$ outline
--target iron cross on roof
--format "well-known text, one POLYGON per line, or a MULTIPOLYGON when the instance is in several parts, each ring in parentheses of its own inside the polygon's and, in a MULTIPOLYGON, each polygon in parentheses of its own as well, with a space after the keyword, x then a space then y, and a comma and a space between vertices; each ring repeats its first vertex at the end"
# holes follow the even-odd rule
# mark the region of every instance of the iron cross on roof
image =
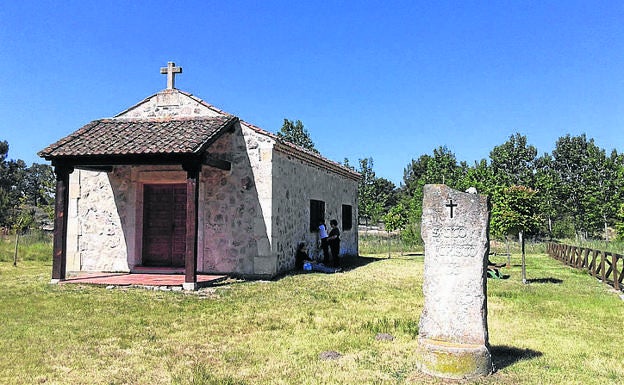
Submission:
POLYGON ((458 206, 456 205, 458 204, 454 204, 452 199, 450 199, 448 204, 444 206, 451 208, 450 209, 450 218, 453 218, 453 208, 458 206))
POLYGON ((167 89, 172 89, 174 88, 175 78, 175 74, 178 73, 182 73, 182 68, 180 67, 176 67, 174 62, 168 62, 168 63, 167 67, 163 67, 160 69, 160 73, 163 74, 167 74, 167 89))

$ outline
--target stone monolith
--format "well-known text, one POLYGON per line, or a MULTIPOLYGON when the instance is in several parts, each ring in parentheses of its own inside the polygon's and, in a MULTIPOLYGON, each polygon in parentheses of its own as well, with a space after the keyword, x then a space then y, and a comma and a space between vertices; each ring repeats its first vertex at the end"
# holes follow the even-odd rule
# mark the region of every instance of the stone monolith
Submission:
POLYGON ((423 207, 421 232, 425 247, 424 278, 423 285, 424 305, 419 325, 419 365, 423 372, 443 378, 473 378, 490 374, 493 368, 489 349, 487 319, 487 299, 486 274, 489 245, 488 225, 489 221, 489 205, 487 196, 453 190, 445 185, 424 185, 423 207))

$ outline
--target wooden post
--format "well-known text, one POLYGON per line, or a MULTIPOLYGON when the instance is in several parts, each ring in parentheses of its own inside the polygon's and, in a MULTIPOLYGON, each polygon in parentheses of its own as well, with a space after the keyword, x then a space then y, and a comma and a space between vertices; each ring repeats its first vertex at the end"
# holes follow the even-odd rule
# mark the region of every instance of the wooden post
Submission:
POLYGON ((199 181, 199 173, 201 169, 201 164, 197 163, 182 165, 187 172, 187 179, 186 183, 187 187, 186 214, 186 240, 185 263, 185 281, 182 287, 186 290, 195 290, 198 288, 197 281, 197 264, 198 220, 199 181))
POLYGON ((613 288, 616 290, 620 290, 620 284, 618 274, 619 272, 617 268, 617 263, 620 255, 615 253, 614 253, 612 254, 611 254, 613 262, 613 288))
POLYGON ((15 244, 14 255, 13 266, 15 267, 17 266, 18 254, 18 248, 20 235, 19 234, 19 230, 16 229, 16 237, 15 244))
POLYGON ((525 252, 525 244, 523 235, 523 231, 519 231, 519 235, 521 247, 522 265, 522 280, 523 284, 527 284, 526 273, 525 252))
POLYGON ((606 253, 604 252, 600 252, 601 256, 601 262, 600 266, 601 272, 601 279, 604 284, 606 281, 606 253))
POLYGON ((66 251, 67 229, 69 190, 69 176, 73 169, 72 167, 64 166, 55 166, 54 170, 56 177, 55 214, 54 225, 53 248, 53 254, 52 277, 51 283, 58 283, 66 278, 66 251))

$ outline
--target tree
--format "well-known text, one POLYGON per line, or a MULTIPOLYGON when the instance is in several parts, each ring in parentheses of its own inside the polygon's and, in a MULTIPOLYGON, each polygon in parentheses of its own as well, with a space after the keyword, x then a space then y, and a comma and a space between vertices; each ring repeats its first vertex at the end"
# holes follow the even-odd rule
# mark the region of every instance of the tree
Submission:
POLYGON ((24 181, 24 194, 27 204, 38 207, 50 205, 54 203, 55 185, 55 178, 53 170, 51 166, 44 164, 33 163, 26 171, 24 181))
POLYGON ((613 150, 610 156, 606 156, 606 151, 595 146, 588 147, 590 167, 594 170, 591 176, 592 183, 587 186, 585 204, 589 205, 586 210, 590 215, 591 219, 587 222, 595 229, 601 226, 604 232, 604 239, 609 242, 609 234, 608 229, 616 215, 618 209, 619 201, 618 197, 621 185, 618 182, 618 158, 617 151, 613 150))
POLYGON ((539 205, 536 195, 536 191, 524 186, 516 186, 514 185, 507 188, 503 191, 498 202, 493 206, 490 224, 493 231, 502 234, 513 234, 518 236, 521 247, 522 257, 522 275, 523 283, 526 283, 525 254, 525 234, 535 232, 539 226, 541 219, 539 213, 539 205))
POLYGON ((492 168, 488 165, 486 160, 482 158, 479 162, 475 161, 474 167, 467 167, 459 187, 464 191, 470 187, 475 187, 480 194, 490 195, 490 191, 494 188, 495 184, 492 168))
POLYGON ((617 239, 621 241, 624 241, 624 203, 623 203, 619 205, 619 208, 617 213, 617 217, 618 221, 616 222, 615 226, 617 233, 617 239))
POLYGON ((387 213, 390 208, 397 204, 397 191, 396 187, 393 182, 387 179, 380 177, 375 177, 373 181, 373 189, 378 198, 377 198, 381 205, 384 213, 387 213))
POLYGON ((343 166, 353 171, 355 171, 355 167, 351 166, 349 159, 345 157, 342 163, 343 166))
POLYGON ((509 137, 509 140, 501 145, 497 146, 490 152, 491 166, 493 173, 499 184, 507 186, 514 185, 533 186, 533 178, 537 153, 536 147, 527 144, 527 137, 517 133, 509 137))
POLYGON ((553 237, 553 221, 559 214, 559 206, 557 203, 561 194, 559 193, 561 182, 557 173, 553 167, 553 159, 548 153, 536 159, 535 187, 539 192, 538 196, 540 211, 547 221, 546 225, 549 236, 553 237))
POLYGON ((408 199, 415 195, 418 189, 422 189, 422 180, 425 176, 429 162, 431 159, 430 155, 425 154, 420 156, 417 160, 412 159, 410 163, 404 168, 403 178, 402 195, 408 199))
POLYGON ((11 227, 16 219, 16 212, 23 196, 24 182, 26 171, 26 164, 21 160, 6 160, 9 149, 9 143, 1 140, 0 145, 0 226, 11 227))
MULTIPOLYGON (((399 232, 399 238, 401 238, 402 232, 408 224, 409 218, 408 210, 406 208, 402 203, 398 203, 398 204, 394 206, 385 214, 383 219, 384 223, 385 229, 388 233, 398 230, 399 232)), ((390 242, 390 237, 388 237, 388 242, 390 242)), ((390 253, 390 245, 389 247, 389 255, 390 253)), ((401 252, 402 255, 402 249, 401 252)))
POLYGON ((378 196, 375 185, 375 181, 376 177, 373 168, 373 160, 370 156, 369 158, 359 159, 360 167, 358 171, 361 175, 361 179, 358 188, 358 213, 368 224, 370 220, 373 223, 377 223, 382 215, 383 209, 383 205, 378 196))
POLYGON ((595 232, 600 231, 605 217, 614 215, 615 210, 612 201, 618 197, 613 186, 605 184, 604 180, 612 178, 617 174, 617 167, 608 163, 604 150, 597 147, 592 139, 587 139, 585 134, 574 137, 569 135, 559 138, 553 151, 553 167, 561 183, 558 200, 563 203, 564 214, 571 218, 577 238, 586 239, 595 232))
POLYGON ((304 127, 303 123, 299 120, 293 121, 285 119, 283 125, 277 135, 279 139, 289 142, 316 153, 320 152, 316 149, 308 131, 304 127))

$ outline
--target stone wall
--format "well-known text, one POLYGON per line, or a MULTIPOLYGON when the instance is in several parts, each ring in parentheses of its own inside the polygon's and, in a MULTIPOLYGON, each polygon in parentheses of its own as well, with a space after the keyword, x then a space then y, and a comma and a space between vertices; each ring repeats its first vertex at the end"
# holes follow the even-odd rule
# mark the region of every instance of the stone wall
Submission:
POLYGON ((341 234, 341 255, 357 255, 358 251, 357 244, 357 182, 340 176, 327 170, 290 155, 275 150, 273 157, 273 228, 272 243, 278 259, 278 272, 294 269, 294 256, 298 242, 305 242, 308 247, 308 253, 319 260, 322 252, 319 247, 318 232, 310 232, 310 200, 317 200, 325 202, 325 218, 327 227, 329 232, 329 221, 334 218, 338 221, 341 234), (352 205, 353 225, 350 230, 343 230, 342 205, 352 205))
POLYGON ((122 167, 111 173, 76 170, 70 176, 70 196, 68 224, 68 238, 67 242, 68 254, 67 267, 68 271, 129 271, 127 240, 123 224, 127 220, 128 206, 128 196, 130 187, 128 169, 122 167), (117 188, 112 189, 115 183, 117 188))
POLYGON ((210 108, 200 99, 175 89, 165 89, 134 106, 129 109, 118 114, 115 118, 147 118, 194 117, 215 116, 219 114, 219 110, 210 108))
POLYGON ((234 132, 223 136, 210 147, 210 153, 231 162, 232 166, 230 171, 224 171, 208 167, 203 167, 200 194, 200 208, 200 226, 203 230, 199 240, 201 253, 198 264, 205 272, 235 273, 247 275, 274 275, 275 258, 269 241, 271 201, 267 199, 267 191, 270 192, 271 174, 265 170, 270 167, 270 159, 263 158, 266 148, 270 149, 271 143, 247 131, 243 136, 243 128, 238 123, 234 132))

